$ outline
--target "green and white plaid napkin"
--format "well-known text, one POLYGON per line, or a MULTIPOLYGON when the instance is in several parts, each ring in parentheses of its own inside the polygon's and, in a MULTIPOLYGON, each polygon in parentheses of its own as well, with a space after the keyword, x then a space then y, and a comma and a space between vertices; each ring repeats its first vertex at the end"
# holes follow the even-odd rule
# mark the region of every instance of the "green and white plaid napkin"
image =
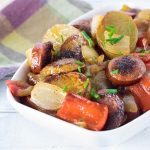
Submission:
POLYGON ((81 15, 92 9, 90 5, 83 1, 79 0, 15 0, 11 0, 9 4, 4 8, 0 11, 0 79, 4 78, 7 75, 13 74, 16 70, 20 64, 25 58, 25 52, 28 48, 33 47, 34 43, 41 41, 42 38, 47 29, 57 23, 67 23, 81 15))

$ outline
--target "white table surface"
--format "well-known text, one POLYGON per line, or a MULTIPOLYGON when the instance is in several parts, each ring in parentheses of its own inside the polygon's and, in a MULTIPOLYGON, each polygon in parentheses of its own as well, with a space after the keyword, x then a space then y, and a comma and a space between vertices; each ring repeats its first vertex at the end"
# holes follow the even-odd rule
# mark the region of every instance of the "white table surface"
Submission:
MULTIPOLYGON (((55 135, 53 135, 45 129, 25 119, 12 108, 7 99, 6 94, 6 87, 4 81, 0 81, 0 150, 35 150, 33 149, 40 150, 78 150, 82 149, 83 150, 85 149, 89 150, 93 149, 94 150, 98 149, 107 150, 150 150, 150 128, 144 131, 133 137, 127 141, 119 145, 111 147, 97 147, 93 145, 92 147, 87 147, 84 145, 78 145, 74 144, 74 142, 69 139, 62 138, 55 135)), ((98 4, 100 0, 95 0, 91 2, 94 7, 98 4)), ((86 0, 89 1, 90 3, 90 0, 86 0)))

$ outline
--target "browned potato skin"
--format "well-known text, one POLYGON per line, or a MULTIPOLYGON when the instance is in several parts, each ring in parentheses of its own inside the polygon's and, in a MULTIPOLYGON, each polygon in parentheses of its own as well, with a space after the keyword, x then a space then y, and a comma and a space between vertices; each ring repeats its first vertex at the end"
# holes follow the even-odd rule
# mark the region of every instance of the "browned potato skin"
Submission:
POLYGON ((60 51, 60 58, 74 58, 79 60, 83 60, 82 52, 81 51, 81 44, 83 40, 82 39, 79 35, 74 35, 66 39, 65 41, 62 45, 60 51))
MULTIPOLYGON (((59 60, 52 63, 44 67, 40 73, 41 75, 46 77, 46 76, 59 74, 61 73, 65 73, 77 70, 78 66, 78 64, 76 64, 76 61, 78 60, 71 58, 66 58, 59 60)), ((84 68, 84 65, 81 67, 84 68)))
POLYGON ((39 73, 40 73, 40 72, 44 66, 50 62, 51 62, 52 57, 51 55, 52 47, 53 47, 51 43, 52 42, 48 42, 46 43, 37 43, 32 50, 32 54, 31 65, 31 71, 36 74, 39 73))
POLYGON ((92 19, 91 18, 86 20, 81 20, 74 24, 73 25, 74 27, 82 31, 83 30, 89 34, 90 36, 91 34, 91 23, 92 19))
POLYGON ((130 94, 132 93, 126 92, 123 97, 124 104, 125 108, 125 113, 127 117, 126 122, 126 123, 131 121, 139 116, 140 114, 139 106, 137 104, 134 97, 130 94))
POLYGON ((44 79, 44 77, 43 76, 39 74, 35 74, 31 72, 29 72, 28 75, 28 81, 31 85, 35 85, 37 82, 45 80, 44 79))
POLYGON ((87 97, 88 95, 88 91, 90 91, 91 86, 90 82, 86 90, 84 87, 84 83, 86 82, 87 78, 84 74, 76 72, 70 72, 68 73, 56 75, 49 77, 48 76, 45 80, 45 82, 51 83, 49 84, 53 84, 59 87, 64 88, 65 86, 67 87, 67 91, 65 92, 71 92, 73 93, 82 95, 87 97))
POLYGON ((109 95, 107 94, 103 97, 105 98, 100 99, 98 102, 101 104, 106 104, 108 106, 109 112, 109 116, 105 126, 104 129, 107 130, 113 129, 118 127, 122 125, 124 121, 124 103, 120 98, 118 95, 109 95))
POLYGON ((126 85, 130 85, 135 83, 140 80, 146 71, 146 69, 145 65, 141 59, 140 61, 140 59, 130 55, 126 56, 123 56, 115 58, 111 60, 110 61, 107 68, 106 73, 107 76, 110 81, 115 85, 122 85, 122 86, 126 85), (112 74, 112 71, 116 69, 117 69, 120 71, 116 74, 112 74))

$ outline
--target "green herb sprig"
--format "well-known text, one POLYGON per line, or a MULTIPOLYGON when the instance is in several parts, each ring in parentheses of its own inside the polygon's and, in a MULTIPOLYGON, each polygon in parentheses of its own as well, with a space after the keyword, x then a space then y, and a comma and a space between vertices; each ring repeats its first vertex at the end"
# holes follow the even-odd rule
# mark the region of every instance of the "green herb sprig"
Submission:
POLYGON ((80 66, 83 66, 84 64, 85 63, 78 60, 74 62, 76 63, 76 64, 80 66))
POLYGON ((108 36, 110 37, 108 38, 112 38, 112 36, 116 33, 116 29, 115 26, 111 25, 109 25, 104 28, 109 32, 108 36))
POLYGON ((100 95, 98 94, 97 93, 95 89, 96 88, 92 88, 90 91, 90 96, 95 99, 97 100, 100 99, 100 95))
POLYGON ((119 42, 120 41, 122 41, 120 40, 124 38, 124 35, 120 35, 119 37, 113 38, 109 38, 105 40, 110 43, 112 45, 113 45, 119 42))
POLYGON ((66 84, 63 88, 63 92, 67 92, 68 90, 68 88, 66 84))
POLYGON ((90 79, 88 77, 87 79, 83 86, 84 86, 84 89, 87 89, 89 85, 90 81, 90 79))
POLYGON ((77 69, 80 74, 81 72, 81 68, 82 68, 84 64, 85 63, 78 60, 75 62, 78 66, 77 69))
POLYGON ((118 90, 116 89, 107 89, 106 92, 108 94, 117 94, 118 92, 118 90))
POLYGON ((109 42, 112 46, 113 45, 117 43, 123 39, 124 37, 124 35, 123 34, 118 37, 114 38, 113 37, 114 34, 116 34, 116 30, 117 31, 115 26, 111 25, 109 25, 104 28, 109 32, 108 35, 108 39, 105 40, 105 42, 109 42))
POLYGON ((77 66, 79 67, 77 69, 80 74, 81 72, 81 66, 77 66))
POLYGON ((83 36, 87 41, 89 45, 89 47, 93 47, 93 41, 92 40, 85 31, 82 31, 81 33, 83 36))
POLYGON ((115 69, 111 71, 111 75, 114 75, 119 73, 119 69, 115 69))

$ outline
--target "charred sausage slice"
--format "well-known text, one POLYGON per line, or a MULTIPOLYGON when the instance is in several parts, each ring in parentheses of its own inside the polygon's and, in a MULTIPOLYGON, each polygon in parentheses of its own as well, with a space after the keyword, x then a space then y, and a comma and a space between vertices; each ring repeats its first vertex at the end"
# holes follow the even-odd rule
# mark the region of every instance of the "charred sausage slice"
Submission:
POLYGON ((109 63, 107 69, 106 74, 109 80, 115 85, 130 85, 137 82, 139 80, 140 80, 146 71, 146 68, 144 63, 143 62, 143 61, 136 57, 129 55, 127 56, 123 56, 112 59, 109 63))
POLYGON ((108 119, 106 123, 105 128, 107 130, 113 129, 118 127, 121 126, 124 120, 124 103, 120 98, 118 95, 112 95, 106 94, 104 97, 99 100, 100 105, 101 104, 104 104, 108 106, 109 113, 108 115, 108 119))
POLYGON ((52 47, 53 47, 51 43, 52 42, 49 42, 45 43, 37 43, 32 50, 31 63, 31 69, 33 73, 40 73, 40 72, 44 66, 51 62, 52 57, 51 55, 52 47))

